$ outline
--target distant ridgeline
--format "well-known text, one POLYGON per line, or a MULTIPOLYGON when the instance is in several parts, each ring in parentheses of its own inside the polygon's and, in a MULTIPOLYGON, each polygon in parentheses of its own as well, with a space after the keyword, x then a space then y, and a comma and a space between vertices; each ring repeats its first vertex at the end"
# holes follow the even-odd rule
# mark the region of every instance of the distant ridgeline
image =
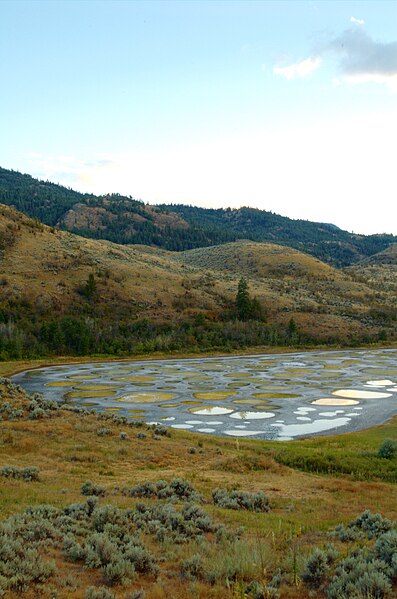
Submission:
POLYGON ((145 244, 175 251, 220 244, 241 239, 263 242, 270 242, 292 247, 310 254, 334 266, 340 267, 350 265, 385 249, 392 243, 397 242, 397 237, 383 234, 366 236, 348 233, 331 224, 316 223, 304 220, 293 220, 267 211, 245 207, 240 209, 210 209, 181 205, 165 205, 153 206, 137 200, 117 194, 98 196, 80 193, 68 188, 46 181, 41 181, 15 171, 0 168, 0 202, 11 206, 31 217, 51 226, 55 226, 89 238, 105 239, 121 244, 145 244))

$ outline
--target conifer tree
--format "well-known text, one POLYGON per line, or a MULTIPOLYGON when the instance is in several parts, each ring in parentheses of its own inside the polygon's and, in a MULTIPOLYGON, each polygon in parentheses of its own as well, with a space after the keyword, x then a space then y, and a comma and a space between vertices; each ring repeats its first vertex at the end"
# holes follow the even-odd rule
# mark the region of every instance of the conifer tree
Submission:
POLYGON ((248 288, 248 284, 245 278, 243 276, 239 281, 237 294, 236 299, 236 307, 237 315, 239 319, 244 321, 249 320, 252 314, 252 307, 248 288))

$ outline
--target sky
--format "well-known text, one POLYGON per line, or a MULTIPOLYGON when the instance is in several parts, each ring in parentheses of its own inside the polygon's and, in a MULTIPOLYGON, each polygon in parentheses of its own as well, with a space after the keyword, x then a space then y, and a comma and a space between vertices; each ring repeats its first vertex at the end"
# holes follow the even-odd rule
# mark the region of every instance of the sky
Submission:
POLYGON ((86 192, 101 194, 116 192, 150 203, 180 203, 208 207, 255 207, 286 216, 330 223, 357 233, 397 233, 397 0, 355 1, 196 1, 0 0, 0 165, 86 192))

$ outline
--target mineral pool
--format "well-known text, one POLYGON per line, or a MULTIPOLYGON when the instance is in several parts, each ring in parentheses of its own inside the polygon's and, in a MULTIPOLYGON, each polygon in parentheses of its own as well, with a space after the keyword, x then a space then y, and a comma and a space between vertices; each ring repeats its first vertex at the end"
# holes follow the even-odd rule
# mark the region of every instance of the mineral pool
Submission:
POLYGON ((397 413, 397 350, 379 350, 304 352, 296 353, 234 357, 200 358, 175 360, 127 361, 77 364, 47 367, 23 372, 13 377, 13 382, 21 385, 30 393, 39 392, 47 399, 88 409, 112 412, 149 423, 161 423, 172 428, 209 434, 275 440, 286 440, 324 434, 332 434, 358 430, 384 422, 397 413))

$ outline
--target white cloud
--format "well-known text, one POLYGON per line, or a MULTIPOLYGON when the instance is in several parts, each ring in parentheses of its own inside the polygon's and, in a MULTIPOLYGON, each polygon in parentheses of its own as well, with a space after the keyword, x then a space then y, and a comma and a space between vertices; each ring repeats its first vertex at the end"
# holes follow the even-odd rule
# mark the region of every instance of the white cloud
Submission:
MULTIPOLYGON (((283 67, 277 66, 273 68, 273 73, 284 77, 289 80, 305 77, 320 67, 324 57, 334 55, 337 60, 338 77, 332 81, 344 81, 351 84, 360 83, 373 83, 386 85, 394 93, 397 89, 397 42, 384 43, 375 40, 360 27, 356 27, 346 30, 326 43, 308 58, 296 63, 283 67)), ((352 21, 361 25, 361 20, 351 16, 352 21)))
POLYGON ((396 91, 397 67, 397 42, 384 43, 373 40, 365 31, 360 28, 353 28, 345 31, 327 44, 322 53, 331 52, 339 58, 338 65, 339 70, 345 81, 352 83, 365 83, 369 82, 387 85, 392 91, 396 91))
POLYGON ((362 19, 357 18, 353 16, 350 17, 350 22, 360 25, 364 25, 365 23, 366 22, 362 19))
POLYGON ((299 62, 283 67, 274 67, 272 72, 276 75, 279 75, 284 77, 289 80, 306 77, 316 70, 320 66, 321 62, 321 57, 316 57, 314 58, 310 57, 299 62))
POLYGON ((397 75, 385 75, 373 73, 363 73, 361 74, 357 74, 345 75, 343 78, 344 81, 349 84, 358 84, 369 83, 384 84, 389 88, 392 93, 397 93, 397 75))

